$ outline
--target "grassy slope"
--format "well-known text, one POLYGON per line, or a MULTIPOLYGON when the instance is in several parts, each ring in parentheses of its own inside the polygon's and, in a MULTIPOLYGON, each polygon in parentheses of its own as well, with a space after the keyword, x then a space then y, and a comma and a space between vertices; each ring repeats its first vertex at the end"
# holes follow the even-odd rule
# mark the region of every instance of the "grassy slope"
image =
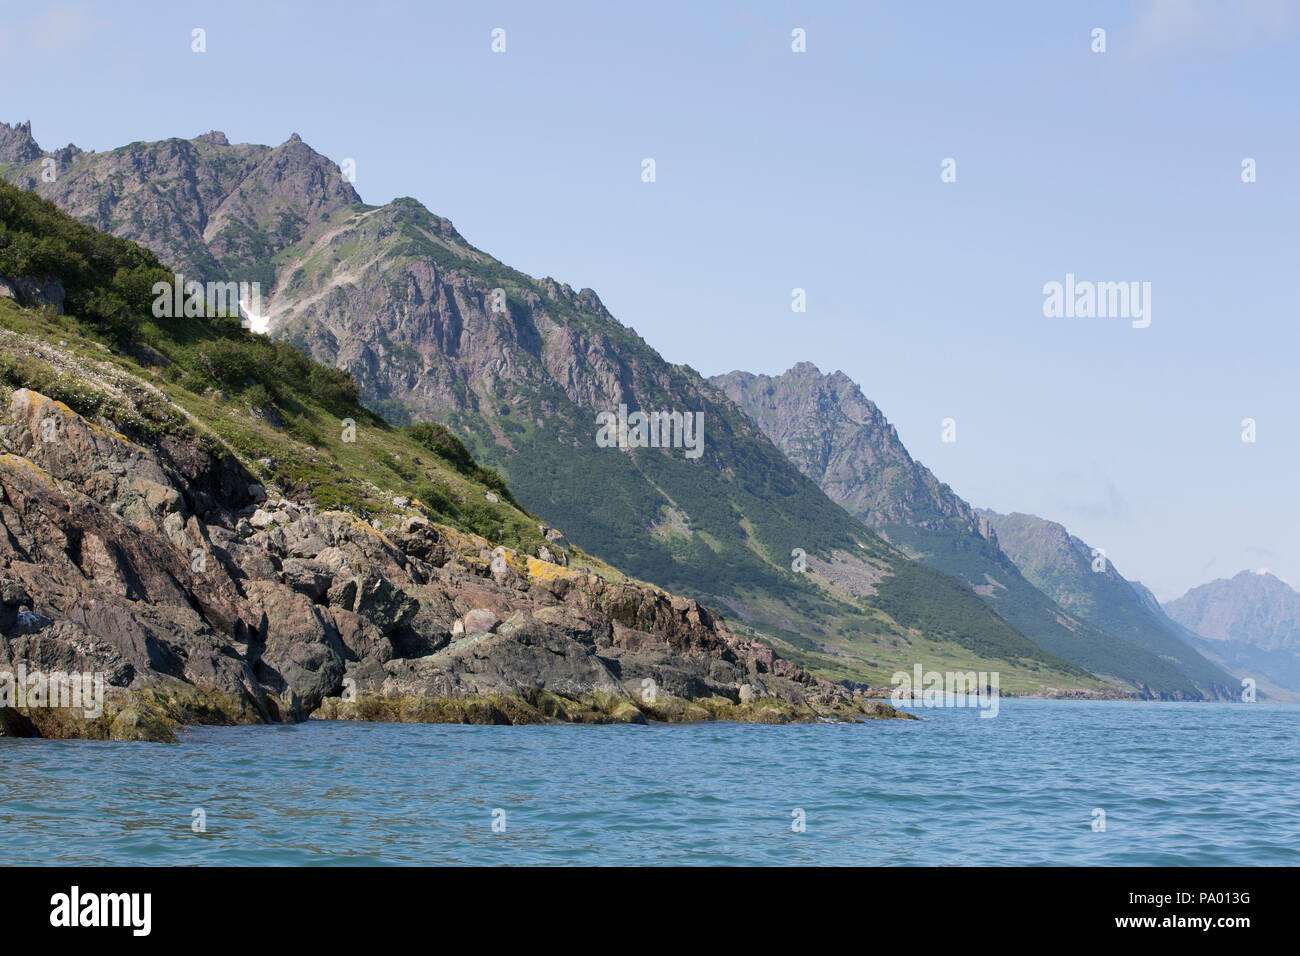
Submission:
MULTIPOLYGON (((323 507, 345 510, 367 520, 393 520, 415 507, 432 520, 529 553, 544 543, 536 518, 505 500, 489 503, 485 494, 498 486, 464 474, 408 431, 390 426, 356 406, 355 441, 345 442, 337 413, 307 400, 294 403, 293 428, 270 423, 260 409, 216 389, 197 391, 167 381, 161 367, 112 349, 76 320, 44 311, 20 308, 7 299, 0 299, 0 381, 7 389, 27 387, 62 402, 83 415, 107 418, 129 437, 142 438, 170 433, 195 441, 216 454, 234 454, 256 478, 287 495, 310 497, 323 507), (393 502, 399 496, 414 500, 411 506, 400 507, 393 502), (266 469, 258 459, 271 459, 273 466, 266 469), (295 433, 312 430, 310 441, 295 433)), ((574 548, 574 566, 585 566, 611 579, 625 580, 620 573, 574 548)))

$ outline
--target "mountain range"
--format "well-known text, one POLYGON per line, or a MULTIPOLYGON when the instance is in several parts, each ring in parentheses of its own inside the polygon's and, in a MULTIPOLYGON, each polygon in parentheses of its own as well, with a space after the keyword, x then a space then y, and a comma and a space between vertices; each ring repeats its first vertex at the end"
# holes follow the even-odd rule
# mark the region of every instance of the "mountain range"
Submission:
POLYGON ((376 207, 364 205, 336 165, 293 136, 278 147, 231 145, 222 133, 131 145, 105 152, 40 151, 27 125, 0 132, 0 173, 92 226, 145 245, 189 281, 259 283, 259 313, 272 337, 354 377, 365 405, 396 424, 436 420, 463 438, 475 458, 500 471, 523 507, 561 528, 575 544, 629 574, 707 603, 826 676, 879 686, 920 658, 938 667, 995 662, 1008 689, 1106 689, 1106 683, 1025 637, 954 579, 907 557, 848 515, 795 467, 733 402, 688 366, 673 365, 608 313, 594 291, 522 274, 470 245, 449 222, 407 198, 376 207), (619 410, 692 414, 703 419, 704 454, 695 459, 674 448, 600 447, 596 416, 619 410))
POLYGON ((1165 628, 1112 567, 1097 577, 1077 572, 1090 569, 1088 548, 1057 525, 1024 515, 1005 517, 972 508, 911 455, 880 411, 842 371, 826 375, 809 363, 799 363, 779 377, 736 372, 711 379, 751 416, 780 449, 830 497, 907 554, 961 579, 1007 620, 1041 646, 1097 674, 1120 680, 1154 696, 1185 698, 1232 696, 1234 681, 1165 628))
POLYGON ((999 515, 983 511, 997 531, 1001 545, 1030 582, 1072 614, 1174 666, 1209 694, 1232 699, 1239 695, 1238 683, 1223 668, 1208 661, 1186 642, 1147 589, 1125 579, 1102 552, 1072 535, 1060 524, 1027 514, 999 515))
MULTIPOLYGON (((919 659, 929 668, 996 667, 1010 692, 1123 693, 1174 699, 1234 698, 1238 657, 1163 611, 1145 589, 1124 579, 1107 561, 1094 571, 1092 549, 1058 525, 1029 515, 1001 515, 973 508, 910 456, 893 427, 847 376, 800 363, 780 377, 734 372, 708 381, 688 366, 671 364, 609 312, 594 291, 520 273, 470 244, 451 223, 409 198, 367 206, 337 165, 293 135, 278 147, 232 143, 220 131, 96 152, 40 149, 28 124, 0 126, 0 177, 42 196, 87 225, 146 247, 186 282, 247 284, 253 293, 239 305, 246 323, 352 383, 365 412, 399 429, 428 423, 461 449, 457 460, 517 513, 499 526, 431 479, 420 484, 431 515, 500 543, 513 534, 526 551, 548 546, 523 534, 529 523, 562 528, 576 555, 723 611, 736 634, 764 641, 823 678, 878 687, 919 659), (638 411, 698 422, 698 447, 636 440, 638 411), (603 433, 606 418, 625 424, 603 433)), ((237 374, 206 344, 203 358, 230 399, 309 442, 330 427, 258 376, 237 374)), ((262 479, 293 495, 309 495, 320 475, 275 465, 262 479)), ((197 373, 176 371, 178 387, 199 387, 197 373)))

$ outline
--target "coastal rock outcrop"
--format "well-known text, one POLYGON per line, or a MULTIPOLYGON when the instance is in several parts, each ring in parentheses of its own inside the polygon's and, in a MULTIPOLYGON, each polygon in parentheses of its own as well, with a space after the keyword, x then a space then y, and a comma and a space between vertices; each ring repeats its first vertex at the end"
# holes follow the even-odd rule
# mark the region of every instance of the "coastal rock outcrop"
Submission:
POLYGON ((487 722, 854 719, 895 714, 778 657, 770 648, 736 635, 708 608, 645 584, 616 580, 512 550, 412 513, 379 528, 346 512, 322 509, 311 500, 274 497, 231 456, 222 458, 173 436, 132 438, 29 389, 17 389, 0 416, 0 671, 84 673, 102 676, 106 706, 94 716, 0 700, 0 734, 168 739, 178 725, 334 718, 487 722))

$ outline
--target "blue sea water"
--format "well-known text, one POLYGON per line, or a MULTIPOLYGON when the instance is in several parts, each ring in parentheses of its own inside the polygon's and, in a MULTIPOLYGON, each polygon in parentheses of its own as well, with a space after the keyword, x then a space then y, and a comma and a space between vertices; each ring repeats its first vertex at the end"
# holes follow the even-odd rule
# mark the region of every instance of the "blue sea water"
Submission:
POLYGON ((1003 700, 998 717, 983 720, 974 709, 918 710, 925 720, 784 726, 702 725, 500 727, 309 722, 302 725, 192 729, 175 745, 77 741, 0 740, 0 856, 6 864, 219 864, 232 865, 365 864, 1036 864, 1139 865, 1300 864, 1300 708, 1293 706, 1003 700), (194 809, 205 814, 206 832, 193 832, 194 809), (1093 829, 1097 809, 1105 811, 1105 831, 1093 829), (796 810, 802 810, 807 829, 795 832, 796 810))

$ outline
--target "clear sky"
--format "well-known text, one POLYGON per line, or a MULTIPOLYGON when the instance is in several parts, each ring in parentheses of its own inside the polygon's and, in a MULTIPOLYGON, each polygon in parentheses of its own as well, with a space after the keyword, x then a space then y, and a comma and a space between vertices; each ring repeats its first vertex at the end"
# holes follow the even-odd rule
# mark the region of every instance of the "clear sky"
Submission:
POLYGON ((330 158, 356 160, 357 190, 371 204, 410 194, 452 221, 471 242, 520 270, 595 289, 613 313, 671 359, 710 375, 738 368, 775 374, 804 359, 855 378, 892 421, 912 453, 975 505, 1057 519, 1165 599, 1212 578, 1263 567, 1300 586, 1300 440, 1296 285, 1300 251, 1300 4, 1283 0, 1088 2, 623 3, 157 2, 121 4, 0 2, 0 120, 32 120, 40 144, 94 149, 221 129, 235 142, 281 143, 294 132, 330 158), (1124 318, 1044 318, 1044 283, 1079 280, 1151 282, 1151 327, 1137 330, 1124 318), (941 419, 957 419, 957 442, 941 443, 941 419), (791 312, 792 288, 806 289, 807 313, 791 312), (206 30, 207 53, 191 52, 193 28, 206 30), (1242 183, 1242 159, 1256 160, 1257 183, 1242 183), (956 182, 940 182, 943 159, 956 160, 956 182), (1257 442, 1240 440, 1246 417, 1257 421, 1257 442), (806 30, 806 53, 791 51, 793 29, 806 30), (656 160, 656 183, 641 182, 645 157, 656 160), (1096 27, 1106 29, 1106 53, 1092 52, 1096 27), (505 29, 505 53, 490 50, 496 27, 505 29))

